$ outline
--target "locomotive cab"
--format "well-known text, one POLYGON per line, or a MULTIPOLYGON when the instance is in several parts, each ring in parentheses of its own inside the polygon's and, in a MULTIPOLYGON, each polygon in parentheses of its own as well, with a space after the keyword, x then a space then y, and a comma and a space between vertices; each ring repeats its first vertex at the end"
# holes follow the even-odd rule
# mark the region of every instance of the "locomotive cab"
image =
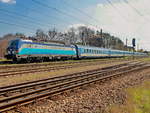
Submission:
POLYGON ((8 59, 16 59, 16 55, 18 54, 19 48, 19 43, 20 39, 17 39, 10 41, 6 50, 6 55, 4 56, 8 59))

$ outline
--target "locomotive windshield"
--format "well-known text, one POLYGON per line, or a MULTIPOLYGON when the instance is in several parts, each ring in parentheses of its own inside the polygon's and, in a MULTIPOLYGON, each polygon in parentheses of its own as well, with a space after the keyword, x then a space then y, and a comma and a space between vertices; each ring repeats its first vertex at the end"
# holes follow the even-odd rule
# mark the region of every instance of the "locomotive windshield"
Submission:
POLYGON ((19 41, 17 40, 12 41, 10 42, 8 47, 11 48, 17 48, 18 46, 19 41))

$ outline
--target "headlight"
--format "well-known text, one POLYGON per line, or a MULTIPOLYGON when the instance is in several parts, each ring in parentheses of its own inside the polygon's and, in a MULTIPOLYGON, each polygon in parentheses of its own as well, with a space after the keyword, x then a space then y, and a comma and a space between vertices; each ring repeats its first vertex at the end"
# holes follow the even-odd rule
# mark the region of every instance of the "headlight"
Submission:
POLYGON ((6 52, 9 54, 12 52, 8 51, 6 52))

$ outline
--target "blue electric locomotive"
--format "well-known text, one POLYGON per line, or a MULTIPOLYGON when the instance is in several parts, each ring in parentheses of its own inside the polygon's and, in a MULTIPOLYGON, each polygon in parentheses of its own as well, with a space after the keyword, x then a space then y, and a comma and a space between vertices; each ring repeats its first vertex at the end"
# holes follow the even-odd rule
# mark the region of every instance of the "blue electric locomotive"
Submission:
POLYGON ((71 45, 69 46, 63 45, 65 44, 48 43, 44 43, 32 42, 31 40, 27 40, 15 39, 10 42, 8 47, 7 50, 6 58, 9 59, 13 59, 14 61, 25 60, 23 59, 28 60, 45 59, 60 59, 71 58, 75 58, 76 56, 76 50, 75 46, 71 45))

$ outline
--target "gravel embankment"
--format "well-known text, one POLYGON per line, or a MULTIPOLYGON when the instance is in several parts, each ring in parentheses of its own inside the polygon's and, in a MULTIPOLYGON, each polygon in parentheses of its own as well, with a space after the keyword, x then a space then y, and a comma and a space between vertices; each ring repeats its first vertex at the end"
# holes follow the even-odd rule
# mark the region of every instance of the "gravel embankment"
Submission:
POLYGON ((43 100, 43 102, 41 101, 32 105, 29 105, 25 107, 20 107, 15 111, 9 111, 12 113, 12 112, 15 113, 21 112, 22 113, 106 113, 105 111, 106 107, 107 107, 112 104, 123 104, 126 98, 126 93, 125 95, 124 89, 128 88, 129 87, 134 86, 141 83, 143 81, 147 79, 150 79, 150 69, 145 69, 145 70, 138 72, 130 73, 130 74, 123 77, 122 77, 105 82, 105 83, 89 85, 88 87, 83 87, 82 89, 72 90, 72 92, 68 92, 64 93, 61 95, 53 97, 50 99, 43 100))

